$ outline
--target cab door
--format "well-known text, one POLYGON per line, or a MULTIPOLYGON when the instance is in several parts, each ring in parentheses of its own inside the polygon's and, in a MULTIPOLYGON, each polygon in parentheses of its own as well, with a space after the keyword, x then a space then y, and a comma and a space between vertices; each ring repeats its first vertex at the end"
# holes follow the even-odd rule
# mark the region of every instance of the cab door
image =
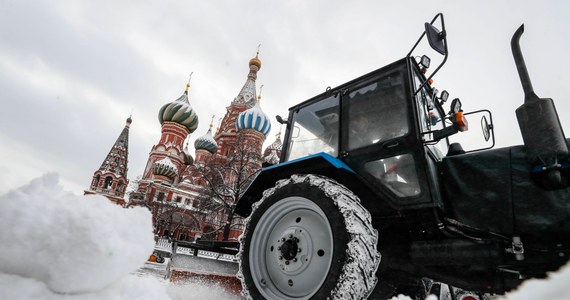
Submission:
POLYGON ((429 196, 429 187, 426 182, 425 173, 424 152, 420 138, 418 123, 414 117, 417 113, 412 94, 412 79, 407 59, 403 59, 351 84, 341 95, 342 135, 341 133, 340 157, 367 182, 369 186, 380 194, 396 208, 426 205, 431 206, 431 200, 429 196))

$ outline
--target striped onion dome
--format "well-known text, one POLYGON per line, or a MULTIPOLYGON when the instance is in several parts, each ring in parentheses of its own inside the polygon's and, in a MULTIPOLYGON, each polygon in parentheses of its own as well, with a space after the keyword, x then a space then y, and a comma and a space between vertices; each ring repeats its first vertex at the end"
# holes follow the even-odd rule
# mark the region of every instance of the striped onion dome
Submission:
POLYGON ((267 135, 271 129, 271 124, 270 120, 263 112, 260 107, 259 102, 257 102, 253 107, 240 113, 236 121, 236 126, 238 130, 247 129, 253 129, 267 136, 267 135))
POLYGON ((206 134, 200 137, 195 140, 194 146, 196 150, 205 150, 211 153, 215 153, 217 151, 218 147, 217 143, 216 142, 212 136, 211 129, 211 125, 210 127, 206 134))
POLYGON ((175 122, 179 124, 183 125, 188 129, 190 133, 194 132, 198 126, 198 117, 193 109, 190 105, 188 98, 188 91, 189 85, 187 85, 186 91, 176 100, 170 103, 163 105, 159 112, 159 115, 158 115, 161 126, 165 121, 175 122))
POLYGON ((173 178, 175 177, 178 172, 178 169, 170 159, 169 157, 166 157, 162 159, 155 162, 152 170, 154 175, 162 175, 172 179, 173 178))

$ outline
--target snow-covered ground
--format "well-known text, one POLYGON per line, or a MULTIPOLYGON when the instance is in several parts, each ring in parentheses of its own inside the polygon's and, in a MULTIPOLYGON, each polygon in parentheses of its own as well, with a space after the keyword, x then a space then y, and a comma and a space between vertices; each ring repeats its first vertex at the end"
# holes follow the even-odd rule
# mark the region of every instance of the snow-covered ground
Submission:
MULTIPOLYGON (((240 299, 237 295, 229 295, 220 287, 194 282, 177 286, 151 276, 142 276, 134 274, 144 263, 153 250, 154 244, 150 213, 144 208, 125 209, 115 205, 102 196, 78 196, 64 190, 58 182, 58 174, 51 173, 33 180, 28 184, 0 196, 0 292, 0 299, 45 299, 49 300, 132 299, 240 299)), ((505 297, 510 300, 535 299, 569 299, 570 265, 559 272, 552 274, 548 280, 532 280, 525 282, 520 289, 505 297)), ((392 298, 397 300, 410 299, 406 295, 392 298)))

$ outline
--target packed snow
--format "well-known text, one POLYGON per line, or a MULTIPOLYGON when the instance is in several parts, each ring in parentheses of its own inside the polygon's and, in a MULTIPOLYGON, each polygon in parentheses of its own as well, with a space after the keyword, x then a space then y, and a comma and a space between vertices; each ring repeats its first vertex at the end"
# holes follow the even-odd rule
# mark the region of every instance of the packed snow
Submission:
POLYGON ((49 173, 5 194, 0 196, 0 228, 4 229, 0 235, 0 299, 46 299, 50 300, 133 299, 232 299, 232 295, 226 295, 222 289, 198 283, 181 286, 175 286, 157 278, 133 275, 145 262, 154 249, 154 240, 150 212, 145 208, 123 208, 112 203, 105 197, 96 195, 80 196, 63 190, 57 174, 49 173))
MULTIPOLYGON (((135 271, 141 267, 153 251, 154 245, 150 212, 144 208, 125 209, 112 203, 104 197, 95 195, 79 196, 63 190, 56 173, 49 173, 5 194, 0 196, 0 228, 4 229, 0 235, 0 299, 94 300, 99 299, 121 300, 134 299, 240 299, 239 295, 229 295, 223 288, 198 282, 191 282, 185 285, 173 285, 156 277, 135 275, 135 271)), ((560 271, 555 273, 545 280, 530 280, 503 299, 509 300, 536 299, 562 300, 570 297, 567 286, 570 281, 570 264, 560 271)), ((400 294, 394 300, 411 299, 400 294)), ((431 295, 428 300, 436 300, 431 295)))

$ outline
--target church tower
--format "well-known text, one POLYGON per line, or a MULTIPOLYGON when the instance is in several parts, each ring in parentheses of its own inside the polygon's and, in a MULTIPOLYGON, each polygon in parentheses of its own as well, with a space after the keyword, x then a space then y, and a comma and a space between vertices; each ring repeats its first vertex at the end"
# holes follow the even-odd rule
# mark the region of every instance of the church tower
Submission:
POLYGON ((126 124, 121 133, 98 170, 94 174, 89 190, 84 191, 84 195, 93 194, 98 194, 103 195, 113 202, 119 205, 125 205, 124 194, 128 184, 127 173, 128 169, 127 165, 128 161, 128 148, 129 128, 132 121, 131 117, 126 119, 126 124))
POLYGON ((142 177, 143 180, 152 181, 169 185, 177 185, 181 180, 182 171, 186 168, 187 162, 191 160, 184 148, 184 143, 190 133, 195 131, 198 126, 198 117, 190 104, 188 97, 188 93, 190 86, 190 80, 189 80, 185 91, 179 98, 172 102, 162 106, 158 114, 158 118, 161 125, 162 131, 161 137, 158 143, 152 147, 148 161, 142 177))
POLYGON ((223 156, 227 156, 232 155, 233 149, 237 142, 238 138, 236 124, 239 114, 253 107, 257 104, 256 87, 257 72, 261 69, 261 62, 258 57, 259 55, 259 50, 255 57, 249 60, 249 70, 246 81, 239 93, 226 109, 226 113, 222 120, 219 128, 214 138, 216 141, 218 146, 217 153, 223 156))

